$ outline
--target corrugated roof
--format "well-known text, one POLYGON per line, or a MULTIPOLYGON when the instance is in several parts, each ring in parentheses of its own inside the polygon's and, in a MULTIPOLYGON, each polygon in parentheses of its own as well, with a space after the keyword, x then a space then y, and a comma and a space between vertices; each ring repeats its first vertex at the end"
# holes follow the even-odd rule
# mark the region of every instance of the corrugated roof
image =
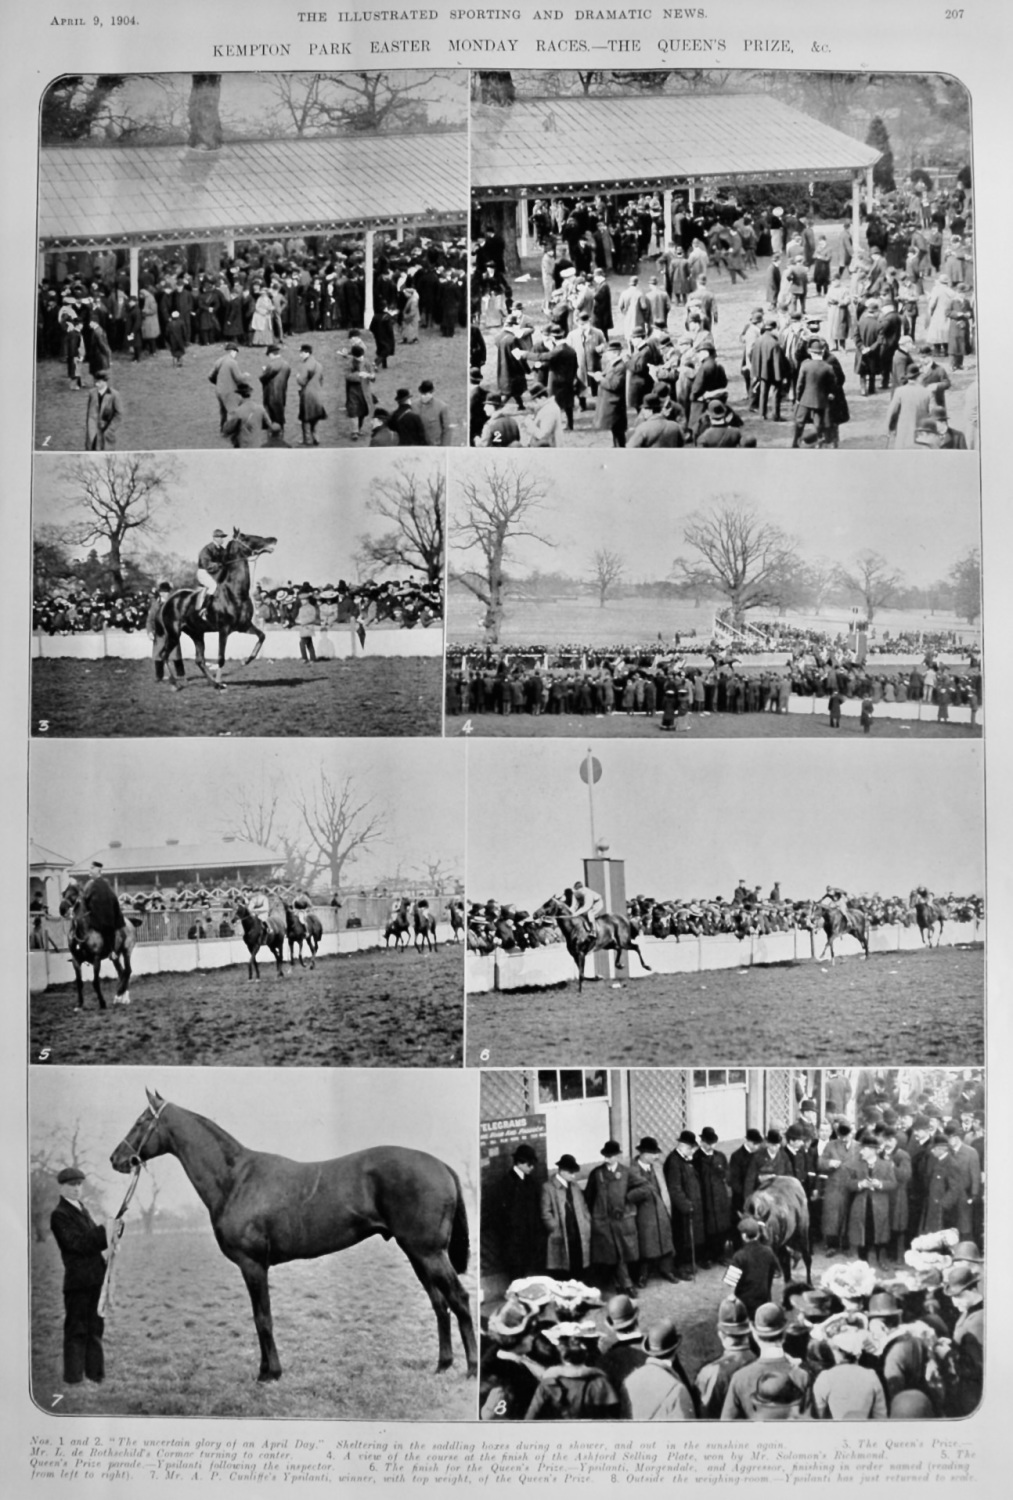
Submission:
POLYGON ((32 841, 30 845, 30 869, 39 866, 47 866, 70 867, 73 862, 68 858, 52 851, 32 841))
POLYGON ((163 239, 190 241, 247 236, 269 230, 316 232, 327 227, 380 225, 400 220, 433 225, 463 221, 467 211, 467 134, 463 131, 228 143, 215 152, 180 147, 74 146, 46 147, 40 152, 39 240, 67 247, 163 239))
POLYGON ((284 857, 262 846, 236 840, 229 842, 221 841, 192 844, 166 844, 136 847, 107 847, 96 850, 86 858, 74 864, 72 873, 85 873, 93 860, 101 861, 107 875, 166 870, 228 869, 239 866, 280 864, 284 857))
POLYGON ((790 176, 823 179, 875 164, 878 151, 764 94, 557 97, 521 101, 509 106, 478 106, 472 113, 472 185, 477 191, 526 187, 531 191, 560 187, 585 188, 626 181, 677 181, 687 178, 782 180, 790 176))

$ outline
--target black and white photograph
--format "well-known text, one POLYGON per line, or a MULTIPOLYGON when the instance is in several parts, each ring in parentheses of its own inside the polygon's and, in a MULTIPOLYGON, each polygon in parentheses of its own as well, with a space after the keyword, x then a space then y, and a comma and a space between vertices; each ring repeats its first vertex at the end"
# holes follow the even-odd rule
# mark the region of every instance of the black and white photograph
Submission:
POLYGON ((254 1067, 460 1067, 462 1051, 464 797, 462 748, 431 740, 412 748, 386 740, 344 742, 188 741, 161 746, 139 741, 35 742, 31 764, 28 944, 31 1063, 40 1066, 133 1064, 254 1067))
POLYGON ((217 455, 110 452, 36 457, 33 511, 32 733, 38 736, 438 736, 442 721, 442 688, 445 459, 439 455, 330 456, 318 462, 271 453, 236 461, 217 455))
POLYGON ((702 70, 478 72, 472 86, 472 446, 965 449, 979 445, 970 97, 958 79, 944 74, 702 70))
POLYGON ((683 459, 677 481, 663 455, 643 453, 616 464, 585 450, 570 455, 561 473, 546 455, 461 455, 451 469, 448 518, 446 734, 670 739, 765 738, 960 740, 981 738, 983 723, 979 482, 973 458, 927 470, 912 455, 853 454, 811 483, 799 484, 788 460, 768 456, 744 470, 738 460, 683 459))
POLYGON ((477 1245, 476 1080, 460 1070, 423 1074, 400 1070, 378 1075, 323 1069, 292 1073, 149 1068, 109 1070, 50 1069, 33 1078, 30 1097, 31 1395, 46 1417, 236 1418, 266 1422, 314 1418, 464 1422, 475 1413, 474 1249, 477 1245))
POLYGON ((241 73, 76 75, 57 78, 42 98, 39 186, 35 447, 74 451, 450 445, 464 441, 466 396, 467 74, 430 70, 341 73, 241 73))
POLYGON ((914 766, 906 747, 890 741, 859 762, 852 746, 736 746, 631 745, 593 742, 540 744, 536 761, 518 744, 471 744, 468 765, 466 1052, 468 1063, 496 1068, 570 1064, 592 1054, 610 1065, 653 1066, 669 1046, 719 1064, 746 1056, 760 1065, 803 1062, 807 1057, 876 1065, 982 1063, 984 1054, 984 833, 981 747, 926 744, 914 766))
MULTIPOLYGON (((483 1072, 481 1092, 481 1417, 485 1420, 782 1421, 962 1418, 977 1409, 984 1386, 985 1176, 985 1088, 981 1068, 670 1067, 648 1070, 590 1067, 483 1072)), ((736 1477, 732 1459, 714 1456, 713 1482, 736 1477)))

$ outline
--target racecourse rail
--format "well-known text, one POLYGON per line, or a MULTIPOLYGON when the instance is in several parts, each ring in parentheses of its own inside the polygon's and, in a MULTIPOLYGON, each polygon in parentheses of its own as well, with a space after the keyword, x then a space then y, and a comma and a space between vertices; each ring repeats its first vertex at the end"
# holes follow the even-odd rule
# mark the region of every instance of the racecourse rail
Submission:
MULTIPOLYGON (((425 629, 411 629, 372 627, 367 629, 365 645, 361 645, 356 633, 342 628, 330 631, 316 627, 313 638, 316 655, 319 660, 361 657, 441 657, 443 648, 443 627, 425 629)), ((33 632, 32 655, 34 659, 75 659, 89 661, 109 658, 133 660, 151 659, 152 643, 143 631, 128 632, 109 631, 61 635, 33 632)), ((268 629, 259 660, 291 660, 300 658, 299 631, 268 629)), ((246 658, 254 643, 253 636, 239 634, 240 650, 234 648, 228 660, 236 663, 246 658)), ((193 645, 184 637, 183 659, 194 659, 193 645)), ((218 633, 212 630, 207 637, 210 659, 218 633)))
MULTIPOLYGON (((228 938, 212 937, 137 943, 132 954, 132 978, 162 973, 207 970, 247 964, 249 954, 241 932, 228 938)), ((29 987, 32 994, 41 993, 53 986, 73 984, 74 972, 68 951, 33 951, 29 952, 29 987)), ((363 927, 323 933, 317 956, 343 955, 384 947, 384 929, 363 927)), ((450 922, 438 922, 436 934, 438 944, 452 942, 453 932, 450 922)), ((274 968, 269 951, 263 947, 257 957, 266 977, 273 977, 274 968)), ((414 930, 406 934, 409 947, 415 942, 414 930)), ((85 969, 85 979, 90 979, 90 969, 85 969)), ((286 965, 289 960, 286 943, 286 965)))
MULTIPOLYGON (((679 941, 642 937, 636 940, 652 973, 664 975, 704 973, 708 971, 807 961, 822 961, 825 938, 821 930, 812 935, 805 929, 739 938, 732 935, 683 936, 679 941)), ((552 986, 577 979, 576 964, 562 942, 519 952, 497 950, 490 954, 466 953, 466 992, 473 994, 552 986)), ((920 950, 924 945, 917 925, 885 924, 870 929, 869 955, 920 950)), ((985 921, 945 922, 940 942, 943 947, 984 943, 985 921)), ((625 953, 621 975, 632 980, 651 976, 633 952, 625 953)), ((858 941, 850 935, 834 940, 838 956, 851 958, 862 953, 858 941)), ((586 983, 592 978, 590 961, 586 969, 586 983)), ((610 955, 610 967, 614 969, 614 955, 610 955)))

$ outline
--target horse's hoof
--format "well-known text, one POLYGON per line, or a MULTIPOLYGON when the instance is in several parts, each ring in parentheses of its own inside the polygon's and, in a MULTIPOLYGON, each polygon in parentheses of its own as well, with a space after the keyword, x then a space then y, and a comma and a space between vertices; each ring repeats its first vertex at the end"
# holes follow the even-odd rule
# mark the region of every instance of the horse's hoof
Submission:
POLYGON ((278 1381, 281 1377, 282 1372, 279 1368, 277 1371, 271 1370, 261 1370, 258 1376, 258 1382, 265 1383, 269 1381, 278 1381))

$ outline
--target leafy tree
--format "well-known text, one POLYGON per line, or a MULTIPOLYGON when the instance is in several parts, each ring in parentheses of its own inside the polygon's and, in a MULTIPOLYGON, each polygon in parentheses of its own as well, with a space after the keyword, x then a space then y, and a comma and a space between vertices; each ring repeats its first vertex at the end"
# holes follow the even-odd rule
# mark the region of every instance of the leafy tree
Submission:
POLYGON ((460 481, 461 498, 452 531, 451 546, 462 552, 479 551, 482 559, 481 569, 455 570, 453 576, 485 605, 484 627, 487 643, 498 643, 508 589, 505 561, 511 541, 524 536, 552 546, 534 527, 541 506, 547 497, 545 484, 519 465, 490 463, 481 473, 474 469, 467 470, 460 481))
POLYGON ((109 126, 113 118, 112 103, 115 95, 123 89, 127 79, 122 75, 105 74, 95 76, 65 75, 50 85, 43 96, 41 111, 41 139, 44 146, 88 139, 100 128, 109 126))
POLYGON ((621 554, 609 548, 600 548, 594 554, 592 561, 592 581, 597 593, 600 607, 604 607, 608 597, 620 583, 625 571, 625 563, 621 554))
POLYGON ((754 507, 738 496, 719 497, 707 511, 693 513, 683 529, 684 542, 696 556, 676 558, 672 568, 675 579, 694 592, 709 588, 729 601, 735 626, 740 626, 748 609, 762 606, 782 608, 790 590, 796 587, 800 562, 795 541, 780 528, 762 520, 754 507))
POLYGON ((871 623, 879 609, 892 606, 902 584, 902 574, 891 566, 883 556, 874 550, 868 549, 858 554, 855 568, 851 571, 841 568, 838 579, 842 587, 861 597, 865 606, 866 618, 871 623))
POLYGON ((395 463, 391 474, 375 477, 371 484, 367 509, 391 525, 391 529, 377 537, 365 536, 360 539, 360 555, 368 569, 400 568, 423 573, 429 583, 439 583, 444 575, 445 480, 442 465, 438 464, 425 473, 407 459, 395 463))
POLYGON ((952 566, 948 575, 953 587, 953 608, 960 618, 972 625, 981 615, 981 556, 979 548, 972 548, 952 566))
POLYGON ((896 188, 893 153, 888 132, 882 117, 876 114, 870 122, 865 143, 880 152, 880 158, 873 168, 873 183, 886 192, 893 192, 896 188))

